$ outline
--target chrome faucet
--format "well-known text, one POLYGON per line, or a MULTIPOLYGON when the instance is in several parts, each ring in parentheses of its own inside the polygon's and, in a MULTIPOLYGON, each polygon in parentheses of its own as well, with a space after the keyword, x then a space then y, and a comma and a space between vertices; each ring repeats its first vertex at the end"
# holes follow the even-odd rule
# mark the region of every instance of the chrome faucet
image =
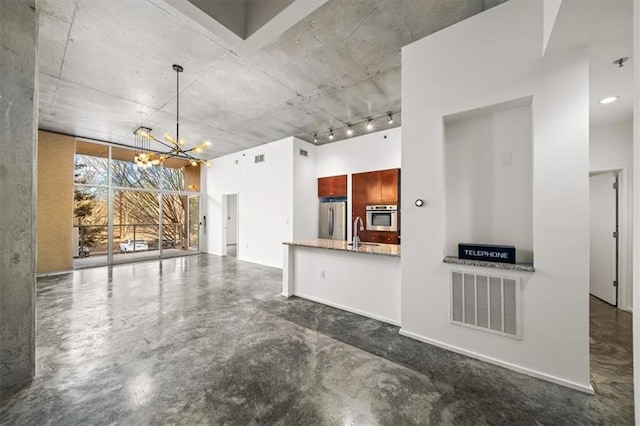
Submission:
POLYGON ((360 224, 359 230, 364 232, 364 228, 363 221, 359 216, 354 220, 353 227, 353 237, 352 241, 354 250, 359 248, 360 242, 357 225, 357 224, 359 220, 360 224))

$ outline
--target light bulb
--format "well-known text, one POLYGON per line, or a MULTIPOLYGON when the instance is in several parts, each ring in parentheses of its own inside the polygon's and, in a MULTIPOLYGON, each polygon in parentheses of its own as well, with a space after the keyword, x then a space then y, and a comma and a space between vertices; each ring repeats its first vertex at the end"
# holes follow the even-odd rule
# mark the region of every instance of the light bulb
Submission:
POLYGON ((392 114, 390 112, 388 115, 388 124, 392 124, 393 122, 392 114))
POLYGON ((373 129, 373 125, 371 120, 368 120, 366 126, 367 130, 371 130, 373 129))
POLYGON ((155 159, 151 161, 151 164, 155 166, 159 165, 160 164, 160 160, 159 159, 155 159))
POLYGON ((177 142, 175 140, 170 134, 166 133, 165 133, 164 137, 166 141, 167 141, 174 144, 177 142))
POLYGON ((185 145, 186 144, 186 140, 184 138, 180 138, 178 141, 178 145, 181 146, 185 145))
POLYGON ((611 97, 607 97, 600 100, 599 103, 604 104, 606 104, 614 102, 620 98, 617 96, 613 96, 611 97))
POLYGON ((212 144, 212 142, 210 141, 205 141, 203 145, 207 147, 210 147, 212 144))
POLYGON ((317 133, 313 135, 313 142, 316 143, 318 142, 317 133))
POLYGON ((194 148, 194 152, 196 153, 200 153, 204 150, 199 146, 198 146, 194 148))
POLYGON ((347 129, 347 132, 346 132, 348 136, 351 136, 353 134, 353 130, 351 126, 349 125, 347 129))
POLYGON ((328 139, 333 140, 334 137, 333 132, 330 128, 329 137, 330 138, 328 139))
POLYGON ((211 163, 207 161, 205 164, 208 168, 211 168, 211 163))
POLYGON ((198 163, 194 160, 190 160, 190 162, 192 166, 196 166, 197 164, 198 163))

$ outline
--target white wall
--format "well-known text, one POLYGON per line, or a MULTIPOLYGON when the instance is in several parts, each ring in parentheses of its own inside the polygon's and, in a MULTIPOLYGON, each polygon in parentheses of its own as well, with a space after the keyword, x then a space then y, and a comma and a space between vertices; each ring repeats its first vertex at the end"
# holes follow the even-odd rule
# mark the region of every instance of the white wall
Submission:
POLYGON ((238 225, 238 259, 282 268, 282 242, 293 240, 296 233, 299 239, 315 237, 318 222, 308 216, 317 213, 317 209, 309 206, 313 202, 317 203, 317 196, 315 168, 315 146, 291 137, 215 159, 206 175, 206 192, 208 224, 207 238, 207 249, 209 253, 220 255, 224 253, 226 212, 224 195, 237 193, 238 225), (300 146, 309 152, 309 158, 299 158, 300 146), (255 156, 263 154, 265 162, 255 163, 255 156))
POLYGON ((278 141, 212 160, 212 168, 207 171, 207 210, 210 221, 207 236, 209 254, 223 254, 224 211, 222 203, 222 194, 238 193, 238 249, 239 259, 276 267, 282 267, 282 242, 292 238, 293 192, 293 157, 292 153, 293 137, 278 141), (254 156, 265 154, 265 162, 254 163, 254 156))
MULTIPOLYGON (((589 391, 589 318, 588 311, 589 227, 588 64, 586 47, 579 47, 542 58, 543 28, 542 2, 512 0, 436 33, 403 48, 402 81, 402 175, 403 241, 402 268, 402 333, 419 339, 574 388, 589 391), (443 116, 521 98, 533 96, 533 240, 536 273, 511 273, 483 268, 465 267, 456 269, 522 277, 522 321, 523 339, 519 341, 448 324, 448 274, 453 267, 442 262, 446 247, 446 227, 443 116), (416 198, 425 199, 426 205, 420 209, 412 204, 416 198)), ((552 31, 549 44, 555 43, 552 31)), ((566 13, 561 5, 559 15, 566 13)))
POLYGON ((447 240, 447 255, 458 256, 458 243, 474 243, 512 245, 516 247, 517 262, 533 263, 533 243, 532 214, 533 210, 531 105, 522 106, 506 105, 495 111, 482 111, 471 116, 446 122, 445 129, 447 240))
MULTIPOLYGON (((401 127, 355 137, 330 144, 318 146, 317 177, 323 177, 347 174, 348 195, 352 193, 351 175, 355 173, 400 168, 401 164, 401 127)), ((352 235, 352 223, 351 219, 352 211, 351 197, 349 197, 347 205, 347 216, 348 220, 347 235, 352 235)))
POLYGON ((363 135, 318 147, 318 177, 322 177, 365 172, 377 170, 382 170, 401 167, 401 127, 382 131, 363 135))
POLYGON ((317 168, 318 156, 316 146, 310 144, 294 137, 293 168, 294 225, 293 230, 293 240, 301 240, 314 239, 318 237, 318 219, 319 209, 317 193, 317 168), (302 149, 308 153, 307 157, 301 156, 300 151, 302 149))
POLYGON ((633 262, 632 251, 632 225, 633 187, 632 183, 633 165, 633 122, 624 122, 590 127, 590 171, 619 170, 619 236, 619 307, 628 310, 632 310, 632 266, 633 262))
MULTIPOLYGON (((640 2, 634 2, 633 17, 633 31, 634 39, 632 60, 634 64, 634 84, 633 95, 634 99, 633 136, 633 184, 636 189, 640 188, 640 41, 640 2)), ((634 361, 633 365, 634 381, 634 399, 635 407, 640 407, 640 315, 633 315, 633 338, 634 344, 633 353, 634 361)), ((633 308, 636 313, 640 312, 640 279, 640 256, 634 256, 633 267, 633 281, 635 287, 633 293, 633 308)), ((634 250, 640 250, 640 196, 635 196, 633 203, 633 244, 634 250)), ((640 410, 635 410, 636 423, 640 422, 640 410)))

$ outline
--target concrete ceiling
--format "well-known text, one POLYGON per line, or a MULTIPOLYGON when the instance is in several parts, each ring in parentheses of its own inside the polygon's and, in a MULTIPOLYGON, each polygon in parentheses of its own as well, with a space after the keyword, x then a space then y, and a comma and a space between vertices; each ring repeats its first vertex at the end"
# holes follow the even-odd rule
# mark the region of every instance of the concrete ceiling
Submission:
POLYGON ((401 47, 498 4, 506 0, 420 0, 402 1, 401 8, 397 0, 329 0, 257 50, 250 51, 233 45, 180 12, 166 0, 40 0, 40 30, 39 51, 40 73, 40 128, 110 142, 133 144, 133 129, 141 125, 152 128, 155 135, 161 137, 165 132, 175 135, 176 77, 171 65, 176 63, 185 67, 180 79, 180 130, 192 145, 207 140, 213 143, 204 157, 213 158, 293 135, 310 142, 316 132, 320 143, 327 143, 328 129, 335 129, 336 140, 343 139, 346 124, 357 123, 356 132, 363 131, 363 120, 375 117, 377 129, 399 126, 401 117, 395 113, 393 125, 387 125, 386 113, 400 111, 401 47))

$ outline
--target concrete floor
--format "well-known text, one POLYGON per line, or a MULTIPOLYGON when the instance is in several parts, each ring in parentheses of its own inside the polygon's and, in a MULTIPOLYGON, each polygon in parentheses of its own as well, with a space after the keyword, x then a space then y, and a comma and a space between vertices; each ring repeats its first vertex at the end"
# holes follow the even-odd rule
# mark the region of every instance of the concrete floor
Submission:
POLYGON ((577 424, 634 424, 631 367, 631 316, 592 298, 592 366, 596 396, 590 396, 399 336, 397 327, 297 298, 283 299, 280 295, 282 271, 225 257, 198 255, 139 263, 80 270, 70 274, 38 279, 38 309, 37 375, 31 384, 2 391, 0 398, 0 424, 275 424, 577 424))

